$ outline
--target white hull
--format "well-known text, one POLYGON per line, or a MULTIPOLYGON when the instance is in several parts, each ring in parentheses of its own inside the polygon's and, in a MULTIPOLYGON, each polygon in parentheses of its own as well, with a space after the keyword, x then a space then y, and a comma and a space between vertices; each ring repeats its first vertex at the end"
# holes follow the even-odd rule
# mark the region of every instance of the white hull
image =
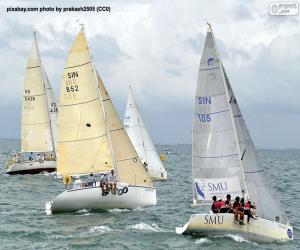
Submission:
POLYGON ((110 193, 106 196, 102 196, 102 190, 98 185, 94 187, 88 187, 84 188, 67 190, 60 194, 51 202, 46 202, 46 213, 49 214, 53 213, 74 212, 83 209, 99 210, 100 209, 113 209, 117 208, 122 209, 132 209, 140 207, 144 207, 153 206, 157 204, 156 195, 156 188, 138 186, 122 185, 118 185, 118 189, 128 188, 128 192, 119 195, 118 192, 114 195, 110 193))
POLYGON ((233 214, 223 213, 217 214, 193 214, 190 218, 189 222, 182 227, 176 227, 176 233, 179 234, 199 236, 201 237, 222 235, 233 234, 237 234, 242 236, 246 239, 252 241, 260 243, 269 243, 278 241, 279 242, 293 240, 293 228, 289 225, 285 225, 277 222, 264 219, 258 218, 254 220, 250 218, 250 224, 247 224, 246 220, 247 216, 245 216, 245 225, 238 225, 233 222, 233 214))
POLYGON ((6 172, 6 173, 11 175, 18 174, 37 174, 43 172, 55 172, 56 170, 56 161, 46 161, 42 162, 34 161, 26 161, 24 162, 14 163, 9 166, 6 172))

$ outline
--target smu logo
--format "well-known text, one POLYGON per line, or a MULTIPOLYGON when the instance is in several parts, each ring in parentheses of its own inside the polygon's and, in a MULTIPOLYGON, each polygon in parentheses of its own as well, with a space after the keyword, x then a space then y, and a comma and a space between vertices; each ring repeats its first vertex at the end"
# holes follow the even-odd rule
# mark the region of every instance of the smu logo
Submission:
POLYGON ((208 182, 207 184, 209 192, 210 191, 227 191, 228 189, 227 183, 225 180, 224 182, 212 183, 208 182))
POLYGON ((197 182, 195 182, 195 188, 199 196, 200 196, 204 199, 205 199, 204 188, 205 187, 204 182, 201 188, 197 182))
POLYGON ((213 58, 208 58, 207 63, 208 66, 212 65, 212 64, 215 59, 213 58))

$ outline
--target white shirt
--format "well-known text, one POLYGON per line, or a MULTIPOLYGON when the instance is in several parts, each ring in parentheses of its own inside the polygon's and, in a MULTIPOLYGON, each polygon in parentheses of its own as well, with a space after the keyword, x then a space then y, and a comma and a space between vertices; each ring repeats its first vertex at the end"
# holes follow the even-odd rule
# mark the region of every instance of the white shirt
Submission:
POLYGON ((107 178, 108 181, 111 182, 117 182, 117 178, 116 175, 113 175, 110 173, 107 178))

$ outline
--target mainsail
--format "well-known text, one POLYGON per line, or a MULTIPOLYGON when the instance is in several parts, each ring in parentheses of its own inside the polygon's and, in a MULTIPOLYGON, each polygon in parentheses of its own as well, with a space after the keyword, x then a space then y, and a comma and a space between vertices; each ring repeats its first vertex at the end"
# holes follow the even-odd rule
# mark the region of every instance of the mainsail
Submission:
POLYGON ((102 100, 108 127, 112 150, 115 166, 116 171, 120 182, 129 183, 129 184, 147 186, 152 186, 150 178, 143 166, 123 126, 116 110, 111 100, 99 75, 97 73, 98 79, 98 84, 102 100))
POLYGON ((223 66, 218 55, 213 34, 210 26, 208 30, 201 60, 197 87, 193 125, 193 203, 208 203, 213 195, 224 198, 227 193, 231 194, 232 198, 236 196, 244 197, 255 203, 257 207, 257 215, 270 220, 279 219, 283 222, 286 222, 286 218, 279 205, 268 186, 267 182, 263 175, 263 170, 260 164, 252 141, 242 116, 231 87, 223 66))
POLYGON ((61 87, 59 103, 57 145, 57 171, 59 175, 82 175, 92 173, 109 171, 113 168, 109 142, 104 117, 101 113, 101 102, 97 85, 97 80, 95 74, 87 41, 84 33, 84 29, 82 28, 73 44, 68 56, 63 75, 61 87))
POLYGON ((161 173, 166 174, 166 172, 154 145, 146 128, 143 120, 137 105, 135 101, 133 96, 133 92, 131 87, 129 87, 129 91, 128 96, 127 103, 124 120, 124 126, 128 135, 142 162, 146 162, 148 165, 148 170, 151 176, 151 172, 156 173, 160 175, 161 173))
POLYGON ((28 60, 25 76, 24 87, 24 92, 22 108, 21 142, 21 152, 49 152, 54 150, 50 121, 47 103, 46 93, 42 67, 37 44, 35 36, 34 35, 34 40, 28 60))
POLYGON ((246 187, 240 162, 239 152, 229 105, 222 73, 221 63, 218 57, 211 30, 209 28, 206 38, 203 53, 201 59, 196 93, 193 124, 193 170, 193 203, 206 203, 211 201, 212 196, 216 195, 224 198, 229 191, 233 196, 238 196, 247 195, 246 187))

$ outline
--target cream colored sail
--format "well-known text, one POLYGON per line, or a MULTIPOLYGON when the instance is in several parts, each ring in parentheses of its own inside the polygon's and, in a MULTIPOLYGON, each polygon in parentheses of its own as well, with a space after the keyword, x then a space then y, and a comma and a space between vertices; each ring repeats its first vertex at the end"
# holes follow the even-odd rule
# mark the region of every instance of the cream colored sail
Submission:
POLYGON ((63 75, 59 100, 57 156, 57 171, 59 175, 82 175, 92 173, 107 171, 112 170, 112 160, 109 142, 106 130, 105 122, 101 107, 101 103, 95 75, 87 42, 83 28, 82 28, 73 44, 68 56, 63 75))
POLYGON ((51 135, 50 120, 48 110, 44 84, 38 48, 35 37, 28 60, 27 65, 25 76, 24 87, 24 93, 22 107, 21 141, 21 152, 46 152, 53 151, 53 144, 51 135))
POLYGON ((122 182, 135 185, 152 186, 150 177, 146 171, 135 150, 124 128, 116 110, 111 100, 99 75, 97 74, 98 79, 98 83, 107 121, 107 124, 111 141, 112 147, 115 163, 115 167, 118 177, 119 181, 122 182))

